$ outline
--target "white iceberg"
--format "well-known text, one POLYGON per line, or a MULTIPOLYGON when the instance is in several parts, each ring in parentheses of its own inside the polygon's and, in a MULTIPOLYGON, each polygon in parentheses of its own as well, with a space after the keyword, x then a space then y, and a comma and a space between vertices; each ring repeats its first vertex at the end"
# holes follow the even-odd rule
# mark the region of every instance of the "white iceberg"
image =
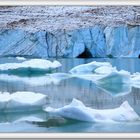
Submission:
POLYGON ((122 71, 115 71, 110 73, 106 75, 105 75, 96 81, 95 82, 98 86, 100 88, 104 90, 114 96, 121 96, 127 94, 131 92, 131 76, 129 72, 121 70, 122 71))
POLYGON ((103 75, 108 74, 114 72, 118 71, 117 70, 116 67, 112 67, 111 65, 109 66, 102 66, 98 68, 95 69, 95 73, 98 74, 105 74, 103 75))
POLYGON ((23 61, 27 59, 23 57, 22 57, 16 57, 17 60, 22 60, 23 61))
POLYGON ((33 77, 22 77, 14 75, 2 74, 0 74, 0 81, 4 81, 8 83, 9 82, 22 82, 29 85, 34 86, 40 86, 49 85, 51 84, 58 85, 62 80, 67 79, 73 77, 69 74, 63 73, 55 73, 51 74, 48 74, 43 76, 33 77))
POLYGON ((54 114, 59 115, 65 118, 77 120, 81 121, 92 122, 104 122, 102 123, 109 122, 119 122, 134 121, 138 121, 140 119, 138 115, 129 104, 126 100, 120 107, 112 109, 108 109, 100 110, 94 109, 87 107, 80 101, 74 98, 70 104, 65 106, 61 108, 55 109, 50 107, 46 107, 44 110, 47 112, 53 113, 54 114))
POLYGON ((10 63, 0 64, 0 70, 2 73, 7 72, 7 73, 10 74, 18 74, 16 75, 21 74, 22 76, 22 72, 24 75, 25 73, 29 74, 36 73, 38 74, 40 71, 40 73, 43 72, 45 73, 46 72, 57 68, 61 66, 61 63, 57 61, 54 61, 52 62, 48 60, 40 59, 32 59, 30 60, 24 61, 20 63, 10 63), (12 72, 10 73, 8 73, 8 72, 12 72))
POLYGON ((140 73, 136 72, 138 73, 134 73, 133 75, 131 75, 132 86, 136 88, 140 88, 140 73))
POLYGON ((95 74, 97 73, 93 74, 72 74, 72 77, 75 77, 81 79, 88 80, 94 82, 95 82, 103 77, 105 75, 95 74))
POLYGON ((116 83, 114 84, 121 83, 130 83, 131 81, 131 76, 129 72, 127 71, 122 70, 120 71, 115 71, 103 76, 103 77, 98 80, 98 83, 104 83, 109 84, 116 83))
POLYGON ((111 64, 107 62, 98 62, 94 61, 86 64, 82 64, 75 67, 70 70, 70 73, 74 74, 79 73, 93 73, 96 68, 103 66, 111 66, 111 64))
POLYGON ((44 122, 47 118, 48 117, 46 113, 47 112, 41 111, 35 110, 37 111, 32 111, 28 112, 24 111, 26 112, 2 112, 0 116, 0 123, 6 122, 4 123, 11 122, 9 123, 22 122, 44 122))
POLYGON ((48 99, 47 95, 44 95, 40 93, 28 92, 16 92, 11 94, 7 92, 3 92, 5 93, 0 93, 0 112, 13 112, 24 111, 28 112, 26 111, 36 110, 40 110, 42 107, 43 106, 47 103, 48 103, 48 99))

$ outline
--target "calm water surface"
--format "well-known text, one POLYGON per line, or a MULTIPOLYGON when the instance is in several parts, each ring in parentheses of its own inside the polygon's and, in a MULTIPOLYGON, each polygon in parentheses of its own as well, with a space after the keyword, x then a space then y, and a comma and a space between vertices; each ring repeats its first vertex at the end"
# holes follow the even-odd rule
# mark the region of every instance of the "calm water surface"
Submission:
MULTIPOLYGON (((2 79, 0 75, 0 91, 4 92, 5 91, 12 93, 18 91, 26 91, 39 92, 48 95, 50 100, 48 106, 54 107, 56 108, 61 107, 71 102, 74 97, 80 100, 87 106, 98 109, 112 108, 120 106, 121 103, 127 100, 137 113, 140 115, 140 89, 129 86, 129 84, 127 88, 131 91, 129 92, 131 93, 120 96, 114 96, 107 92, 90 81, 77 78, 64 79, 58 82, 60 83, 49 83, 42 85, 32 85, 25 82, 22 79, 17 81, 16 80, 2 79)), ((122 123, 113 124, 109 123, 89 123, 70 120, 65 119, 59 116, 53 116, 45 112, 41 111, 36 112, 16 113, 11 113, 7 114, 7 113, 0 114, 0 132, 59 132, 140 132, 140 122, 122 123), (25 118, 29 118, 32 117, 37 117, 45 121, 42 122, 36 121, 31 121, 31 119, 27 121, 16 121, 25 118)), ((55 72, 61 72, 68 73, 70 69, 77 65, 87 63, 93 61, 93 60, 101 62, 109 62, 119 70, 123 69, 128 71, 132 73, 136 72, 140 72, 140 59, 135 59, 125 58, 123 59, 57 59, 62 63, 62 67, 56 70, 55 72)), ((14 58, 1 58, 0 63, 11 62, 22 62, 14 58)), ((35 79, 40 80, 39 77, 34 77, 35 79)), ((120 88, 118 85, 118 89, 120 88)), ((39 81, 42 82, 44 81, 39 81)))

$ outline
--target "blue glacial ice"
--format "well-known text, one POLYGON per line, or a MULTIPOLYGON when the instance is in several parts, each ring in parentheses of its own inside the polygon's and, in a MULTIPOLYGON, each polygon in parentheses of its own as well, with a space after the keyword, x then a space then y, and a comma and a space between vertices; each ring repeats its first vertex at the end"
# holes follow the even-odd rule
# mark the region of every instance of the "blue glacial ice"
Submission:
POLYGON ((42 108, 42 106, 46 105, 48 103, 48 99, 47 95, 44 95, 40 93, 28 92, 26 92, 22 91, 24 92, 19 91, 21 92, 16 92, 11 94, 7 92, 1 93, 0 94, 0 112, 20 112, 24 111, 28 112, 26 111, 41 110, 42 108))
POLYGON ((127 101, 123 102, 120 106, 120 107, 112 109, 107 109, 101 110, 93 109, 89 107, 87 107, 80 101, 74 98, 70 104, 60 108, 56 109, 50 107, 46 107, 44 110, 47 112, 54 114, 59 115, 65 118, 72 119, 80 121, 91 122, 103 122, 101 123, 110 122, 125 122, 138 121, 140 119, 138 115, 134 110, 129 104, 127 101))
POLYGON ((19 63, 10 63, 0 64, 0 73, 13 74, 13 75, 26 76, 39 75, 44 74, 57 68, 61 66, 61 63, 57 61, 56 60, 52 62, 48 60, 42 59, 29 59, 31 60, 27 60, 19 63))
POLYGON ((42 76, 35 77, 31 77, 25 76, 27 77, 21 77, 16 75, 0 74, 0 81, 11 82, 21 82, 25 84, 27 84, 33 86, 43 86, 52 84, 57 85, 63 80, 73 77, 69 74, 65 73, 53 73, 51 74, 46 74, 42 76))
POLYGON ((78 74, 79 73, 80 74, 85 73, 83 74, 88 73, 93 73, 95 69, 96 69, 102 66, 111 66, 111 64, 107 62, 98 62, 94 61, 86 64, 82 64, 75 67, 70 70, 70 73, 74 74, 78 74))
POLYGON ((135 73, 131 75, 130 72, 123 70, 117 70, 117 68, 112 66, 110 63, 104 62, 96 62, 95 61, 85 64, 79 65, 75 67, 70 70, 70 73, 72 73, 72 76, 75 77, 83 79, 92 81, 94 83, 101 89, 113 96, 120 96, 125 95, 131 92, 133 86, 134 87, 140 88, 140 75, 139 73, 135 73))

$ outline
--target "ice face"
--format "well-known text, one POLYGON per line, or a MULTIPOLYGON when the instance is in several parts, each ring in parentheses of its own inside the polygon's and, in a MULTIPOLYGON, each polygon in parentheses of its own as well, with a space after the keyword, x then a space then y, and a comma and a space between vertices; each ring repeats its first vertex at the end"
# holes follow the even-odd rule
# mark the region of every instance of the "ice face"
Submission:
POLYGON ((139 116, 138 115, 129 104, 126 100, 120 107, 112 109, 108 109, 100 110, 94 109, 87 107, 80 101, 76 99, 73 99, 72 103, 61 108, 55 109, 49 107, 44 109, 47 113, 48 112, 59 115, 65 118, 73 119, 81 121, 92 122, 104 122, 102 123, 109 122, 120 122, 133 121, 137 121, 139 120, 139 116))
POLYGON ((0 112, 13 112, 24 111, 28 112, 27 111, 35 110, 39 110, 43 107, 42 106, 48 103, 48 99, 47 96, 40 93, 28 92, 16 92, 11 94, 6 92, 2 93, 0 93, 0 112))
POLYGON ((70 73, 74 74, 79 73, 93 73, 95 69, 101 66, 111 66, 110 63, 106 62, 98 62, 94 61, 86 64, 79 65, 75 67, 70 70, 70 73))

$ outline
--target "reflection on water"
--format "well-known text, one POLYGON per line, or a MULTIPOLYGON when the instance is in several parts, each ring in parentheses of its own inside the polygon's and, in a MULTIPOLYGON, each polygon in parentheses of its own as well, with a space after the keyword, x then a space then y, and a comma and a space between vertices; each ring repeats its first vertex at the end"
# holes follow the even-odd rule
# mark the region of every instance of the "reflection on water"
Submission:
MULTIPOLYGON (((98 86, 94 83, 88 80, 77 78, 63 78, 58 80, 57 84, 54 82, 50 82, 48 77, 46 75, 42 76, 32 77, 15 77, 12 75, 5 75, 0 74, 0 91, 5 92, 10 92, 10 93, 18 91, 26 91, 37 92, 45 94, 49 96, 50 102, 49 106, 55 107, 56 108, 61 107, 71 102, 74 97, 80 100, 87 106, 98 109, 111 108, 119 107, 121 103, 127 100, 137 113, 140 115, 140 89, 132 87, 129 85, 113 85, 108 89, 104 89, 98 86), (116 94, 122 91, 127 94, 121 94, 118 96, 113 96, 112 94, 116 94), (40 83, 41 84, 33 84, 32 81, 40 83)), ((128 123, 107 124, 91 123, 78 122, 70 120, 66 120, 58 116, 51 116, 44 112, 30 112, 30 114, 1 114, 0 119, 0 132, 140 132, 140 122, 128 123)), ((102 62, 106 61, 109 62, 119 70, 123 69, 131 72, 132 73, 136 72, 140 72, 140 59, 135 59, 123 59, 61 59, 57 60, 62 63, 62 67, 58 68, 56 72, 68 73, 70 69, 77 65, 87 63, 93 61, 93 60, 102 62)), ((19 62, 21 61, 13 58, 8 59, 6 58, 1 58, 0 63, 10 62, 19 62)))

